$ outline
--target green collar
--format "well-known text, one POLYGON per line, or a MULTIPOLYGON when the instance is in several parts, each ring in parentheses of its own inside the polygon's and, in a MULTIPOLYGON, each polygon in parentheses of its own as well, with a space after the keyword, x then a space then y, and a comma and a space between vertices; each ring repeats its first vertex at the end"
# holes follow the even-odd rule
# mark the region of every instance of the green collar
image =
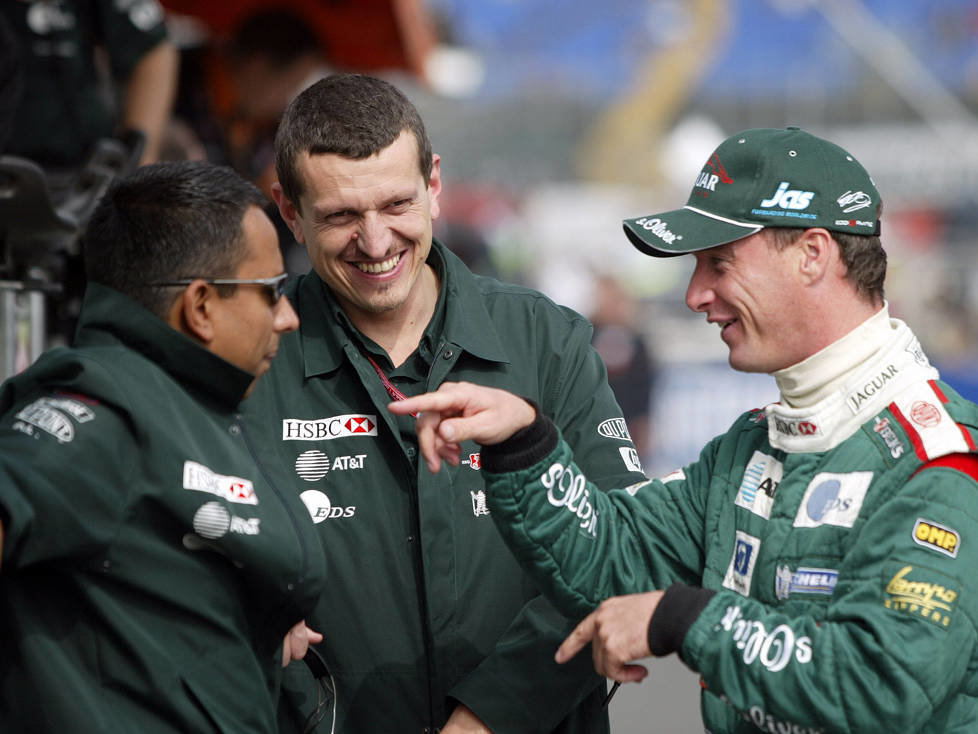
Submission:
POLYGON ((88 283, 76 335, 76 344, 79 348, 120 343, 136 351, 157 364, 181 384, 210 397, 226 409, 233 409, 240 403, 253 380, 253 376, 212 353, 112 288, 96 283, 88 283))
MULTIPOLYGON (((445 311, 442 334, 432 334, 436 349, 439 339, 476 357, 489 361, 507 363, 509 359, 485 305, 477 278, 458 258, 436 239, 432 245, 428 261, 439 273, 441 279, 439 299, 445 311)), ((300 279, 296 293, 301 323, 299 332, 304 362, 304 375, 308 377, 333 371, 341 365, 345 349, 358 350, 354 335, 358 334, 327 287, 314 271, 300 279)))

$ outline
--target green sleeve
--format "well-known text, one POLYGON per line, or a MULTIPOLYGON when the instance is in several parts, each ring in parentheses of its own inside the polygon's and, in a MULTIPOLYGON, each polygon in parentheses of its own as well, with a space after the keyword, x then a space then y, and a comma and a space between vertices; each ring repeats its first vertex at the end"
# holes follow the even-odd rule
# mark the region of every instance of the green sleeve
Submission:
POLYGON ((915 542, 915 528, 919 519, 950 528, 962 539, 978 537, 978 495, 975 482, 952 468, 930 468, 918 474, 869 517, 839 572, 837 585, 822 619, 816 620, 808 607, 787 605, 777 610, 731 591, 719 591, 687 632, 682 655, 711 691, 748 717, 762 711, 774 720, 822 732, 918 731, 959 688, 974 658, 978 612, 978 580, 973 573, 978 561, 978 546, 962 542, 955 556, 915 542))

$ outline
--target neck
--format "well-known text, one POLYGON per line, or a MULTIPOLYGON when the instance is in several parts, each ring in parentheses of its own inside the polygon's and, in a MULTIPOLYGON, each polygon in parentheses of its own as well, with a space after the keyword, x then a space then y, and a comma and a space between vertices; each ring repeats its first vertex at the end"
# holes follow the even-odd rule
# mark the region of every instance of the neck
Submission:
POLYGON ((426 266, 410 297, 400 306, 388 311, 347 313, 351 321, 357 329, 384 349, 395 367, 399 366, 417 349, 426 328, 434 314, 439 292, 439 283, 436 273, 430 266, 426 266))

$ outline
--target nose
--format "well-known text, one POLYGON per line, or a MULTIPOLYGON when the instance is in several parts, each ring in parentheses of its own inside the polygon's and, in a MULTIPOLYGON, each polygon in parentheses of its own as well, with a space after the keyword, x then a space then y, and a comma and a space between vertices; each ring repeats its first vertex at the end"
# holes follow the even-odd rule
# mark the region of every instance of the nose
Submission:
POLYGON ((379 260, 389 255, 391 240, 390 231, 379 214, 373 211, 369 211, 362 217, 357 234, 357 248, 369 258, 379 260))
POLYGON ((284 295, 275 303, 273 324, 274 330, 278 333, 283 333, 295 331, 299 325, 299 319, 288 298, 284 295))
POLYGON ((705 312, 715 296, 706 269, 704 261, 697 257, 695 267, 686 290, 685 301, 688 308, 695 312, 705 312))

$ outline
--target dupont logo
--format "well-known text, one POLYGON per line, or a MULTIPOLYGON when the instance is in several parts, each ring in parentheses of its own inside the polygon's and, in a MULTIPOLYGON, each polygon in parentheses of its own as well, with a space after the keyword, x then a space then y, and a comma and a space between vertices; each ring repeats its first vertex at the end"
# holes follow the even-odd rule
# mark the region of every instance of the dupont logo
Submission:
POLYGON ((349 414, 317 419, 307 420, 288 418, 282 420, 282 441, 294 440, 305 441, 330 440, 344 437, 363 436, 377 436, 377 423, 375 415, 355 414, 349 414))
POLYGON ((598 427, 598 433, 602 436, 609 438, 624 440, 632 440, 624 418, 614 418, 603 421, 598 427))

